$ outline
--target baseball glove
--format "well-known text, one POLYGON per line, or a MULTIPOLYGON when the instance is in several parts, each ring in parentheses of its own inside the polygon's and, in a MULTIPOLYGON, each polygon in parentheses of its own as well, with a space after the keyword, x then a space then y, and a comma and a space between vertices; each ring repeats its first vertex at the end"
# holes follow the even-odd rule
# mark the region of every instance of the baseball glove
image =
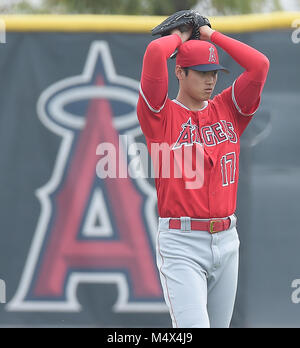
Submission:
POLYGON ((190 28, 194 28, 190 39, 195 40, 200 40, 200 34, 199 30, 201 26, 207 25, 211 27, 209 20, 198 12, 194 10, 182 10, 184 11, 179 11, 175 13, 169 17, 164 21, 152 30, 152 35, 159 35, 163 36, 170 35, 171 31, 177 28, 182 32, 188 31, 190 28))

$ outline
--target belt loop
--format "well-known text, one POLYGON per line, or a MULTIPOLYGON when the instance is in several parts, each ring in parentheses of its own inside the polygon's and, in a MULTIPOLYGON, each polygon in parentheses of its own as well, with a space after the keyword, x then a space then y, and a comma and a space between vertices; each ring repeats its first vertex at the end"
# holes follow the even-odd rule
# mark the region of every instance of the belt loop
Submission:
POLYGON ((159 216, 158 229, 160 231, 168 231, 169 229, 169 224, 170 218, 160 218, 159 216))
POLYGON ((237 222, 237 218, 235 214, 234 214, 229 217, 231 221, 230 228, 230 229, 236 227, 237 222))
POLYGON ((181 230, 185 232, 190 231, 191 231, 191 218, 189 217, 182 217, 180 218, 181 224, 181 230))

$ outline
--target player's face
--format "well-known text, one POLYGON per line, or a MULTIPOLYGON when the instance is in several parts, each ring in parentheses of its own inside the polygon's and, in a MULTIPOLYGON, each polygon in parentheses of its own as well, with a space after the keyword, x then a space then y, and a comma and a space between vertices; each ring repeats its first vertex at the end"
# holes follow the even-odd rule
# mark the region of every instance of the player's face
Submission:
POLYGON ((183 88, 184 92, 194 99, 204 101, 208 100, 211 96, 217 83, 218 71, 214 71, 204 72, 199 71, 189 70, 188 74, 181 82, 181 88, 183 88))

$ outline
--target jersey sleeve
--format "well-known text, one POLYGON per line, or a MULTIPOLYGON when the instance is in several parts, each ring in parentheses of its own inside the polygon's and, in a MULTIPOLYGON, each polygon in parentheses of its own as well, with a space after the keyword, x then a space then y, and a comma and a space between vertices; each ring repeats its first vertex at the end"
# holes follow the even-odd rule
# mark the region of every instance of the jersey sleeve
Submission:
POLYGON ((154 141, 161 141, 163 137, 166 121, 166 115, 168 114, 169 104, 169 100, 167 96, 163 104, 159 109, 155 109, 150 103, 147 99, 141 88, 140 90, 139 98, 137 106, 137 114, 140 125, 143 132, 145 136, 154 141))
POLYGON ((239 136, 241 136, 253 118, 253 116, 257 110, 259 106, 260 100, 260 96, 256 104, 251 107, 254 112, 250 114, 245 114, 241 109, 237 103, 235 95, 235 88, 236 82, 233 85, 226 89, 220 94, 216 97, 218 101, 224 108, 227 112, 230 118, 238 132, 239 136))
POLYGON ((261 101, 261 94, 263 89, 264 83, 251 80, 247 78, 247 74, 243 73, 233 84, 233 85, 221 93, 220 97, 223 102, 228 105, 230 113, 234 119, 237 124, 239 130, 239 134, 242 135, 248 125, 259 108, 261 101))

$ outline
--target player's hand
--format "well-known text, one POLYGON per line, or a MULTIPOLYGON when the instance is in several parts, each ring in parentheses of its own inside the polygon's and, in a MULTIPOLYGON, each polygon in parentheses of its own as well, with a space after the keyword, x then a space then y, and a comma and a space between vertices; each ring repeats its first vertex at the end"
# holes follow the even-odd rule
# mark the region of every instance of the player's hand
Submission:
POLYGON ((181 37, 182 43, 183 43, 189 40, 192 34, 193 30, 192 28, 187 31, 182 32, 178 29, 176 29, 172 30, 171 34, 176 34, 181 37))
POLYGON ((208 26, 207 25, 200 27, 199 32, 200 30, 200 40, 208 41, 210 40, 212 35, 212 34, 216 31, 212 29, 208 26))

